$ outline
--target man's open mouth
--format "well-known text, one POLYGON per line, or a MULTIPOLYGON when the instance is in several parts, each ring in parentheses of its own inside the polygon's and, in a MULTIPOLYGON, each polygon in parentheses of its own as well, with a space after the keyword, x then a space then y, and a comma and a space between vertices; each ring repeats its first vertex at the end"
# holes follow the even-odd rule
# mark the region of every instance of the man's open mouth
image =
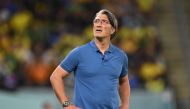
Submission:
POLYGON ((102 30, 100 29, 96 29, 96 32, 102 32, 102 30))

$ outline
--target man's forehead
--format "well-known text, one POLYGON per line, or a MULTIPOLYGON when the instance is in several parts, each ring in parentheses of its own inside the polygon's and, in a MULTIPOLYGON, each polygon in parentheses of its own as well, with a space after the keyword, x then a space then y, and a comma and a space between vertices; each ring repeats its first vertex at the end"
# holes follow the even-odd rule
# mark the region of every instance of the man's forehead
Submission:
POLYGON ((108 20, 108 17, 105 15, 107 14, 97 13, 95 19, 104 19, 108 20))

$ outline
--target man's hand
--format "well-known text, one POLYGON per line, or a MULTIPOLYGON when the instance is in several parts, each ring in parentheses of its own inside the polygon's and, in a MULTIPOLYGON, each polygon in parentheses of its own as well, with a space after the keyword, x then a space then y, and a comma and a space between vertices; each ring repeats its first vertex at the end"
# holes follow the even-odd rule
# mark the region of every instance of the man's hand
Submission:
POLYGON ((80 108, 72 104, 70 105, 69 106, 64 108, 65 109, 80 109, 80 108))

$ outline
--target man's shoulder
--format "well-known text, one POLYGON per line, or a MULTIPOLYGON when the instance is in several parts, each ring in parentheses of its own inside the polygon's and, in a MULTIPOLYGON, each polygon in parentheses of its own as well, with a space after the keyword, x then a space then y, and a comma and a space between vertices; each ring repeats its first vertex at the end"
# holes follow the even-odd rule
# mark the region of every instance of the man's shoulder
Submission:
POLYGON ((120 48, 116 46, 114 46, 114 48, 116 52, 115 52, 117 56, 119 56, 122 61, 127 62, 128 61, 128 57, 126 52, 120 48))
POLYGON ((72 52, 76 52, 77 53, 82 52, 87 49, 88 49, 88 43, 75 47, 72 51, 72 52))
POLYGON ((125 52, 120 48, 114 45, 113 44, 114 52, 115 50, 117 54, 118 52, 118 55, 126 55, 128 53, 125 52))

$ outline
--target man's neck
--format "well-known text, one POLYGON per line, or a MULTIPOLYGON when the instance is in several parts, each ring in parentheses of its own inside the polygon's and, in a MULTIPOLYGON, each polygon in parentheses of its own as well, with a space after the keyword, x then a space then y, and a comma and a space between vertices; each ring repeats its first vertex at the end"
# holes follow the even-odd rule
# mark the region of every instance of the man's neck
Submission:
POLYGON ((95 39, 95 43, 98 48, 101 52, 103 55, 107 49, 108 49, 110 44, 110 40, 109 40, 105 38, 95 38, 94 41, 95 39))

